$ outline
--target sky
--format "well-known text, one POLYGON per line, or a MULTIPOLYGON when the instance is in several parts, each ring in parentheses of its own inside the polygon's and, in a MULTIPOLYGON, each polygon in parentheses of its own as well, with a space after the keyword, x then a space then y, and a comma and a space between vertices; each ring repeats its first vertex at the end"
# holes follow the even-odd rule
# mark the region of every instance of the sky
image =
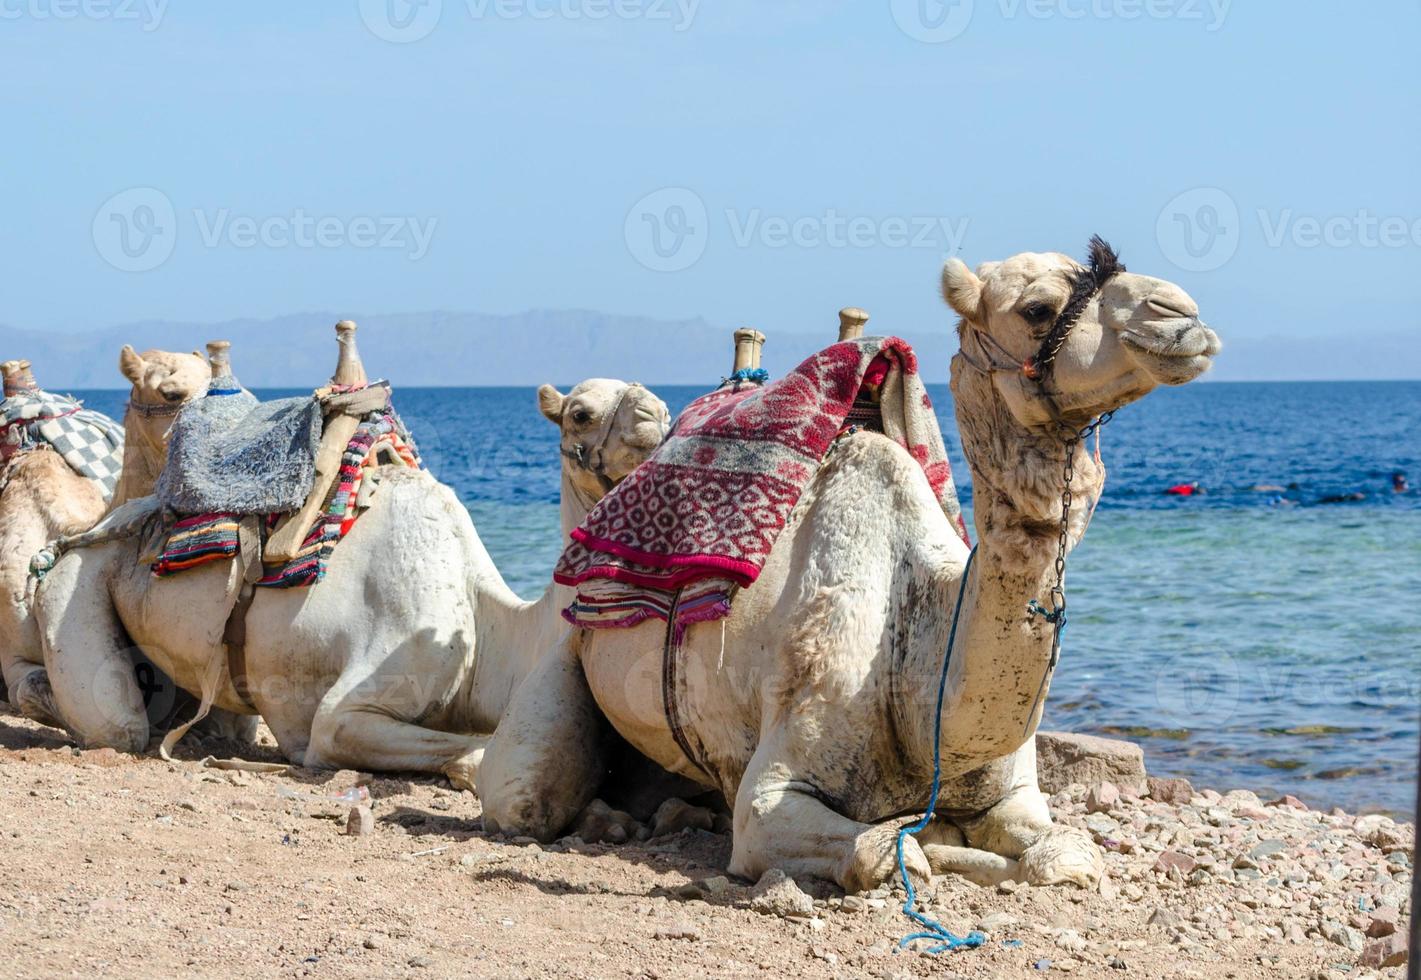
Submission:
POLYGON ((206 323, 332 309, 377 313, 577 308, 798 332, 832 329, 839 306, 865 306, 882 333, 952 328, 936 284, 946 255, 976 263, 1031 249, 1082 253, 1092 232, 1115 243, 1130 268, 1183 284, 1224 339, 1254 359, 1294 340, 1314 360, 1298 370, 1307 377, 1345 376, 1348 348, 1363 345, 1402 377, 1420 377, 1418 305, 1410 294, 1421 252, 1421 89, 1414 57, 1421 7, 1412 0, 880 0, 350 0, 224 4, 159 0, 0 0, 0 182, 5 203, 0 324, 68 332, 155 318, 206 323))

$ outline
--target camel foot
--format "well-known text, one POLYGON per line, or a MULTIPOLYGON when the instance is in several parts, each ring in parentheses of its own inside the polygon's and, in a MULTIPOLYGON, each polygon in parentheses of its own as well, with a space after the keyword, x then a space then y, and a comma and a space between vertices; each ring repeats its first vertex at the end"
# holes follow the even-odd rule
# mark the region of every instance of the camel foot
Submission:
POLYGON ((485 750, 481 747, 445 765, 441 770, 454 788, 459 790, 477 793, 476 784, 479 770, 485 750))
POLYGON ((47 673, 40 668, 29 673, 17 683, 10 693, 10 702, 23 717, 39 723, 58 728, 65 728, 59 714, 47 673))
POLYGON ((614 809, 600 799, 594 799, 581 813, 569 833, 589 843, 623 844, 634 839, 646 839, 647 829, 627 812, 614 809))
POLYGON ((696 829, 711 831, 715 823, 715 813, 707 808, 694 806, 679 798, 672 798, 664 801, 657 810, 653 818, 653 828, 650 836, 654 838, 675 834, 687 829, 696 829))
POLYGON ((1053 826, 1038 837, 1021 856, 1019 878, 1035 886, 1062 884, 1073 884, 1087 890, 1095 890, 1104 872, 1104 864, 1101 850, 1086 833, 1076 828, 1053 826))
MULTIPOLYGON (((853 851, 838 879, 841 886, 850 894, 867 891, 887 882, 898 881, 897 844, 899 825, 894 823, 871 827, 853 840, 853 851)), ((918 840, 910 836, 903 839, 904 863, 916 886, 928 885, 932 879, 931 866, 918 840)))

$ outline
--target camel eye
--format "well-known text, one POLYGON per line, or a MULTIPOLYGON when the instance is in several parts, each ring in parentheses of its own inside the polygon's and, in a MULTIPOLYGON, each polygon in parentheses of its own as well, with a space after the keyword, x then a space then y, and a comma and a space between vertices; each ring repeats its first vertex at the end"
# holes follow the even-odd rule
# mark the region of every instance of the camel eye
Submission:
POLYGON ((177 403, 183 401, 185 396, 183 392, 179 391, 168 391, 162 393, 163 398, 170 403, 177 403))
POLYGON ((580 426, 588 424, 591 420, 591 415, 586 409, 579 409, 574 412, 572 417, 575 424, 580 426))
POLYGON ((1053 319, 1055 314, 1053 308, 1044 303, 1032 303, 1020 311, 1023 318, 1029 323, 1035 326, 1043 325, 1053 319))

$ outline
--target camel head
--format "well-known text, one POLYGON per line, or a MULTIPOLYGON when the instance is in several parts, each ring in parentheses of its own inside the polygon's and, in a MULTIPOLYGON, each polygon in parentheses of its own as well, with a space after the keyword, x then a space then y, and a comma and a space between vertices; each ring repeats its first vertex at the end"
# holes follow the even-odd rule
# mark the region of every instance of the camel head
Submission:
POLYGON ((122 348, 119 361, 121 373, 131 382, 130 403, 141 413, 174 415, 175 411, 167 411, 206 393, 211 374, 207 360, 200 352, 174 353, 156 350, 149 350, 140 355, 128 344, 122 348))
POLYGON ((168 434, 179 410, 189 401, 206 395, 211 375, 207 359, 198 352, 178 353, 150 350, 140 355, 126 344, 120 353, 119 368, 132 385, 124 419, 125 441, 123 470, 111 504, 114 508, 124 502, 150 493, 166 460, 168 434))
POLYGON ((1179 385, 1195 379, 1208 369, 1221 346, 1217 335, 1200 320, 1197 304, 1181 287, 1162 279, 1126 272, 1113 250, 1097 236, 1091 243, 1088 266, 1060 253, 1022 253, 1003 261, 983 263, 975 274, 957 258, 947 260, 941 283, 946 301, 960 316, 961 366, 987 373, 1017 422, 1031 428, 1050 426, 1059 420, 1077 426, 1144 396, 1160 384, 1179 385), (1061 340, 1053 360, 1040 354, 1061 340))
POLYGON ((565 396, 546 383, 538 391, 539 411, 560 428, 564 473, 581 495, 592 501, 599 499, 645 460, 661 444, 669 428, 670 414, 664 402, 640 384, 607 379, 589 379, 578 384, 565 396))

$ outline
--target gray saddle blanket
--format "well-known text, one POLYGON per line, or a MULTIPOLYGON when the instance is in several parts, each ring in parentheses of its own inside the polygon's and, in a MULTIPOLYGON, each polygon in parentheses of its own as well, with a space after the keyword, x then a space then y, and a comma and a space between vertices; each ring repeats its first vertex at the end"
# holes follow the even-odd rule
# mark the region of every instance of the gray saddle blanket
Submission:
POLYGON ((247 391, 228 395, 210 394, 183 409, 175 421, 169 437, 167 462, 154 491, 163 508, 181 515, 220 513, 256 515, 299 511, 315 482, 315 460, 322 433, 322 404, 311 395, 258 403, 247 391))

